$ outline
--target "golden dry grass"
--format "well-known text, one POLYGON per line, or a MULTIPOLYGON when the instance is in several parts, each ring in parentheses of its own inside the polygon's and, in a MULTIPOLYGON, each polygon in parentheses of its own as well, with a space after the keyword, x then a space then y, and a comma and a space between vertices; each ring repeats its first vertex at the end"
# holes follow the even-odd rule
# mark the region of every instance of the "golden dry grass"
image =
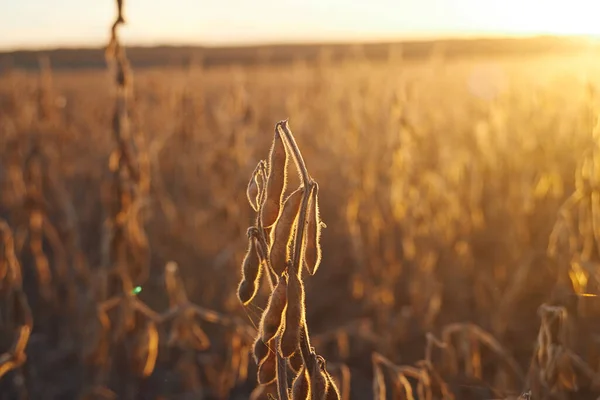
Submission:
MULTIPOLYGON (((150 165, 150 194, 142 205, 150 260, 129 255, 149 268, 139 296, 125 296, 138 283, 106 276, 109 294, 96 288, 96 275, 105 261, 104 224, 115 208, 109 159, 116 148, 112 125, 116 92, 113 77, 105 71, 11 71, 0 77, 0 214, 10 225, 24 286, 13 290, 17 268, 5 245, 0 262, 2 299, 26 299, 33 315, 33 331, 25 315, 1 326, 0 361, 11 368, 0 380, 0 397, 73 398, 86 393, 93 398, 177 398, 238 399, 277 393, 272 386, 256 390, 256 364, 250 356, 260 318, 271 289, 265 278, 252 304, 243 308, 236 295, 248 242, 246 232, 255 214, 246 197, 248 181, 260 159, 266 158, 276 122, 287 117, 312 177, 319 183, 320 216, 326 224, 321 237, 323 252, 318 273, 305 279, 307 323, 316 352, 323 355, 344 399, 394 398, 445 399, 515 398, 529 391, 532 399, 598 399, 600 363, 598 284, 600 251, 596 244, 597 170, 580 161, 585 153, 593 162, 597 144, 593 134, 598 109, 598 62, 592 55, 508 58, 373 62, 363 60, 270 66, 134 70, 132 128, 144 133, 150 165), (575 192, 576 206, 566 205, 559 219, 560 206, 575 192), (98 298, 106 307, 88 308, 98 298)), ((289 361, 289 381, 305 373, 293 356, 289 361)), ((298 187, 301 178, 291 172, 287 187, 298 187)))

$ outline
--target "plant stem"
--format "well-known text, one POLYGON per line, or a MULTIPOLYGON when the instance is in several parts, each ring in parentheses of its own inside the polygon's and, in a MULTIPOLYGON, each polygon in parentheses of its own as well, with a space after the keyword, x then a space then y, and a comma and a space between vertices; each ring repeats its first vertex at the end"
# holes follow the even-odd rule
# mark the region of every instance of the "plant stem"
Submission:
POLYGON ((309 175, 302 156, 298 146, 292 133, 289 128, 288 120, 278 122, 276 128, 278 131, 287 141, 289 146, 293 153, 293 157, 296 164, 301 174, 303 183, 306 188, 312 180, 309 175))
MULTIPOLYGON (((294 251, 292 263, 289 273, 291 274, 295 273, 300 275, 301 271, 302 251, 305 229, 307 222, 307 210, 312 191, 315 185, 308 173, 303 158, 295 140, 289 128, 287 120, 278 123, 276 129, 287 141, 295 162, 300 172, 305 189, 302 201, 295 234, 294 251)), ((309 333, 306 320, 304 320, 303 332, 300 336, 300 348, 305 366, 309 372, 314 369, 314 359, 311 348, 310 343, 309 333)))
POLYGON ((288 394, 287 371, 287 366, 285 358, 283 358, 279 352, 279 345, 280 339, 278 336, 275 340, 275 351, 277 356, 276 360, 277 372, 277 387, 279 396, 279 400, 289 400, 288 394))

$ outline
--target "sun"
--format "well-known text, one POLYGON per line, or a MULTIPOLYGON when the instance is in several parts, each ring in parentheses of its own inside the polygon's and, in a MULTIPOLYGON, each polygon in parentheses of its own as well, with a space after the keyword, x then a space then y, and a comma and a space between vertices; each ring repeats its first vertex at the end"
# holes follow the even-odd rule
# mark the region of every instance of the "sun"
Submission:
POLYGON ((549 0, 545 1, 531 0, 509 0, 504 4, 511 3, 510 12, 497 16, 503 20, 497 25, 504 25, 508 32, 520 33, 557 35, 566 36, 577 36, 600 37, 600 24, 597 17, 600 12, 600 3, 587 0, 575 0, 565 1, 549 0))

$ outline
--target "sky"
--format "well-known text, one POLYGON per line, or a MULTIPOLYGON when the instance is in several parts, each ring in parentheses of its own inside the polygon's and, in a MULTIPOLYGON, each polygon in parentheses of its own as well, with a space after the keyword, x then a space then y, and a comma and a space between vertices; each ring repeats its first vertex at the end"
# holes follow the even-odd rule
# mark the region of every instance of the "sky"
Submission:
MULTIPOLYGON (((124 0, 127 24, 122 33, 123 40, 130 45, 178 44, 229 45, 268 43, 399 40, 403 39, 476 36, 502 36, 552 34, 600 35, 600 2, 591 0, 313 0, 124 0)), ((0 0, 0 49, 102 46, 108 40, 108 27, 115 16, 115 0, 0 0)))

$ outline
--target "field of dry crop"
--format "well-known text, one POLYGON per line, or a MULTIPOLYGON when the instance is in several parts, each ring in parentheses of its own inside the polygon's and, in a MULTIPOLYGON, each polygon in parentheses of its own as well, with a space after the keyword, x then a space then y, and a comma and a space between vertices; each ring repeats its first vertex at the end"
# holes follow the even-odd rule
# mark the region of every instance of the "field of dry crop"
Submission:
POLYGON ((117 41, 108 48, 109 70, 55 70, 42 61, 39 71, 7 70, 0 77, 0 399, 262 399, 287 397, 288 384, 292 400, 311 399, 593 399, 600 398, 600 237, 600 129, 595 127, 600 105, 600 62, 592 55, 452 59, 436 56, 417 62, 391 55, 385 63, 360 58, 332 63, 324 53, 318 62, 271 65, 143 69, 130 71, 117 41), (318 187, 322 258, 316 275, 301 271, 309 255, 316 183, 318 187), (246 278, 258 260, 262 275, 252 301, 238 289, 248 243, 255 259, 244 262, 246 278), (277 304, 277 282, 288 287, 288 305, 275 324, 260 320, 271 296, 277 304), (287 157, 287 191, 273 198, 275 183, 267 183, 285 165, 268 157, 273 139, 287 157), (286 343, 291 319, 300 319, 299 349, 262 345, 286 343), (279 202, 301 185, 294 214, 278 216, 279 202), (300 197, 307 202, 305 238, 295 222, 300 197), (291 286, 305 292, 292 308, 291 286), (306 164, 298 167, 296 150, 306 164), (285 228, 290 237, 277 237, 285 228))

